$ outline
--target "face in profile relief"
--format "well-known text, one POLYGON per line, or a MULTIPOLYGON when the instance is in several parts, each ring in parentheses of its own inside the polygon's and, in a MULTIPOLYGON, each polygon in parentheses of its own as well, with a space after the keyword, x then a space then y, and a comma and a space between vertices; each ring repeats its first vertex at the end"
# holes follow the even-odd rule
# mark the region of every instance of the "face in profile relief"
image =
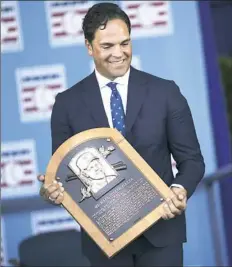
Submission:
POLYGON ((87 168, 87 169, 84 170, 84 172, 85 176, 89 177, 91 179, 95 180, 99 180, 104 179, 106 175, 105 174, 103 167, 100 161, 98 160, 100 159, 93 159, 89 164, 87 168))
POLYGON ((90 192, 96 193, 110 182, 117 177, 117 173, 111 165, 96 148, 86 148, 75 156, 70 162, 69 166, 87 188, 90 192))

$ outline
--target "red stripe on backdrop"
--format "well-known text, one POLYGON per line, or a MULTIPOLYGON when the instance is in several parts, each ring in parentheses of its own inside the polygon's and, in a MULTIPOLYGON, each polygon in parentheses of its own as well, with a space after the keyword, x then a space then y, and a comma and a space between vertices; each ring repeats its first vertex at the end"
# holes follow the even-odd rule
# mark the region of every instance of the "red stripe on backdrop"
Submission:
POLYGON ((13 17, 5 17, 7 18, 2 17, 1 20, 3 22, 7 22, 5 23, 10 22, 16 21, 15 20, 15 18, 13 17))

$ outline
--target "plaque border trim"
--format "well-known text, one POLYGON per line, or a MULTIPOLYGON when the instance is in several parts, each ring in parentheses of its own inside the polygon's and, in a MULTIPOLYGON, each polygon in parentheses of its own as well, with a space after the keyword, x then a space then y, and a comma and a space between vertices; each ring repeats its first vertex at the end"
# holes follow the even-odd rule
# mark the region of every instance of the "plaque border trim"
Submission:
MULTIPOLYGON (((75 147, 87 141, 99 138, 111 139, 125 154, 138 169, 142 172, 144 176, 154 187, 157 190, 164 200, 169 196, 173 194, 170 189, 156 173, 135 150, 127 141, 116 129, 108 128, 97 128, 93 129, 87 130, 73 136, 64 142, 54 153, 48 164, 45 176, 45 185, 51 184, 56 178, 55 176, 59 166, 65 156, 75 147)), ((100 230, 84 212, 71 197, 68 193, 64 191, 64 198, 62 205, 80 225, 104 252, 108 258, 115 256, 120 251, 149 228, 161 218, 164 203, 162 203, 156 208, 136 223, 129 229, 113 241, 109 241, 100 230)))

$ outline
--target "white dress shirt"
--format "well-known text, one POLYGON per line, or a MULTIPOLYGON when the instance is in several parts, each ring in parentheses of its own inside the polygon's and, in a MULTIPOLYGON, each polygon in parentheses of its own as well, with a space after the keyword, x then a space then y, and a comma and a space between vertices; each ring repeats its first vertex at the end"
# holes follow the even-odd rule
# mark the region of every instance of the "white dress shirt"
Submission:
MULTIPOLYGON (((112 117, 110 103, 110 99, 112 91, 110 87, 107 86, 108 83, 112 82, 111 80, 105 77, 98 72, 95 67, 95 72, 96 76, 99 86, 102 99, 104 107, 108 120, 110 127, 113 128, 112 117)), ((117 89, 120 94, 125 114, 126 114, 127 103, 128 87, 129 78, 130 72, 130 67, 127 72, 123 75, 125 76, 118 77, 113 81, 118 84, 117 85, 117 89)), ((171 186, 182 188, 184 187, 178 184, 172 184, 171 186)))

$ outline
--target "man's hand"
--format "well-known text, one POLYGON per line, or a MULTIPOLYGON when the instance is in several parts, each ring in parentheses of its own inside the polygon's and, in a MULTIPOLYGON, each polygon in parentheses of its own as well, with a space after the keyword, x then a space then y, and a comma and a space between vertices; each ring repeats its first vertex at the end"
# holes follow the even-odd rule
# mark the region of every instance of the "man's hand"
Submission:
MULTIPOLYGON (((61 204, 64 198, 63 191, 64 193, 64 189, 61 182, 57 182, 55 179, 52 184, 46 185, 42 184, 41 188, 40 189, 40 194, 45 200, 50 201, 54 204, 58 204, 57 205, 61 204)), ((39 174, 38 179, 40 182, 44 182, 45 178, 45 176, 44 175, 40 175, 39 174)))
POLYGON ((162 218, 166 220, 173 218, 177 215, 179 215, 186 209, 187 201, 187 192, 185 189, 176 187, 172 187, 171 189, 173 193, 170 197, 166 199, 163 210, 162 214, 162 218))

